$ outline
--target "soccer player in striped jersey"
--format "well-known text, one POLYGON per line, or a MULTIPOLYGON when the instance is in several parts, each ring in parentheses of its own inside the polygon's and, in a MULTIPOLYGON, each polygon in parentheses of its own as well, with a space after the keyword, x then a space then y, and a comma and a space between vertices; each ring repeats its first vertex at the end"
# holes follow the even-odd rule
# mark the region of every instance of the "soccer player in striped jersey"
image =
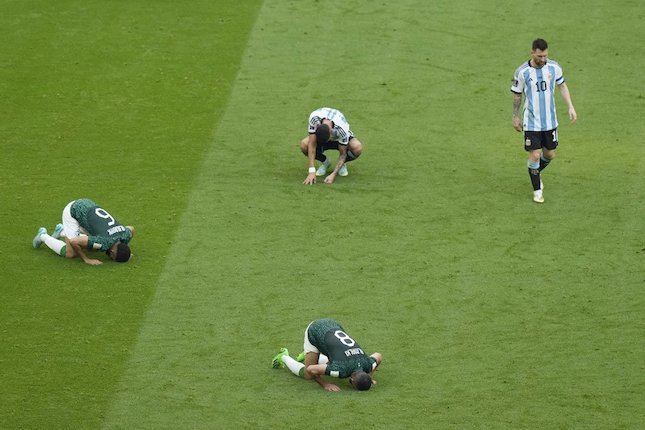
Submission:
POLYGON ((308 157, 308 174, 303 183, 311 185, 316 182, 316 176, 324 176, 331 165, 329 158, 324 155, 324 151, 331 149, 340 151, 337 163, 332 172, 323 181, 328 184, 332 184, 337 175, 345 176, 349 173, 345 164, 358 158, 362 152, 362 143, 354 136, 344 115, 338 109, 323 107, 312 112, 309 117, 308 130, 309 135, 300 142, 300 148, 304 155, 308 157), (318 169, 315 168, 315 160, 322 162, 318 169))
POLYGON ((357 389, 362 391, 370 389, 375 382, 370 377, 382 360, 382 355, 376 352, 368 356, 353 338, 349 336, 337 321, 326 318, 312 321, 304 332, 304 357, 295 359, 290 356, 287 348, 283 348, 272 360, 273 368, 287 367, 294 374, 308 380, 314 380, 324 389, 328 391, 341 391, 337 385, 325 381, 322 376, 326 375, 337 378, 349 378, 350 385, 357 389))
POLYGON ((128 244, 134 235, 134 227, 122 225, 109 213, 90 199, 82 198, 71 202, 63 209, 62 218, 62 223, 58 224, 50 236, 43 226, 38 231, 32 242, 33 248, 38 248, 43 243, 58 255, 68 258, 80 257, 86 264, 97 265, 103 264, 100 260, 88 257, 83 250, 93 250, 105 252, 109 258, 117 262, 127 262, 130 258, 131 252, 128 244))
POLYGON ((532 42, 531 58, 516 69, 512 83, 511 90, 513 94, 513 109, 512 126, 519 132, 524 131, 524 137, 525 149, 528 153, 528 169, 534 193, 533 200, 537 203, 544 203, 541 173, 555 156, 555 151, 558 145, 557 129, 558 125, 555 106, 555 87, 557 86, 567 106, 570 120, 575 123, 577 117, 568 88, 565 82, 561 66, 555 61, 548 59, 548 43, 542 39, 537 39, 532 42), (523 94, 525 98, 522 118, 520 118, 520 110, 523 94))

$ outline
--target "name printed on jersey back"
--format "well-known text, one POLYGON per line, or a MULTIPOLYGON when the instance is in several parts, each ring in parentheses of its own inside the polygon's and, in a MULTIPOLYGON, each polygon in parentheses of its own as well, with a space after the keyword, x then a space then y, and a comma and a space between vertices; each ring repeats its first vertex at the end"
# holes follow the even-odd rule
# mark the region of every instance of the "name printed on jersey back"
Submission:
POLYGON ((359 355, 365 355, 364 351, 360 348, 354 348, 344 351, 344 352, 347 357, 349 357, 359 355))
POLYGON ((126 227, 120 225, 108 229, 107 231, 108 235, 112 236, 113 235, 117 233, 124 232, 126 231, 126 227))

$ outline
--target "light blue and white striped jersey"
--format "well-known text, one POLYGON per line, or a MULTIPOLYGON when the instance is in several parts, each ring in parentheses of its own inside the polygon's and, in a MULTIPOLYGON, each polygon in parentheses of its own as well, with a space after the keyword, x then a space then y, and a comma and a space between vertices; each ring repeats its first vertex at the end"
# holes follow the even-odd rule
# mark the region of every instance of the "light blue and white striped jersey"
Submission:
POLYGON ((323 107, 312 112, 309 117, 308 131, 310 134, 315 133, 316 129, 323 119, 328 119, 333 122, 334 125, 331 131, 331 140, 336 141, 343 145, 347 145, 349 141, 353 136, 350 126, 345 117, 339 110, 333 108, 323 107))
POLYGON ((524 94, 525 98, 524 106, 523 127, 524 131, 549 131, 557 128, 558 124, 555 106, 555 86, 564 83, 564 79, 561 66, 555 61, 548 59, 545 65, 541 68, 537 69, 531 66, 529 60, 516 69, 511 89, 512 92, 519 94, 524 94))

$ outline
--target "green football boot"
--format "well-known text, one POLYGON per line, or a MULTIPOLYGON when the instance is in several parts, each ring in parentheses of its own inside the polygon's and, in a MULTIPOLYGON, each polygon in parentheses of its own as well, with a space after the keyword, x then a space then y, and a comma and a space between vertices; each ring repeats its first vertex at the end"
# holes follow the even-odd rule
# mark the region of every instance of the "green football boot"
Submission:
POLYGON ((289 355, 289 352, 287 348, 281 348, 279 353, 274 356, 272 360, 272 367, 275 368, 284 368, 285 366, 282 359, 285 355, 289 355))

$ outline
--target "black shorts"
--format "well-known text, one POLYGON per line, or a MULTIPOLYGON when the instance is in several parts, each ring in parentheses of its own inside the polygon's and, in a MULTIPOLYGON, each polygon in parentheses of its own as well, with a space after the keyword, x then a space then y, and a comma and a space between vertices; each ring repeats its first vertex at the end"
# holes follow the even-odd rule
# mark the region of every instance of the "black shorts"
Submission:
MULTIPOLYGON (((340 145, 341 146, 349 146, 347 145, 349 144, 343 145, 337 141, 330 141, 322 145, 317 145, 316 147, 316 151, 317 153, 321 153, 328 150, 339 150, 340 145)), ((350 141, 355 138, 353 137, 354 136, 350 137, 349 141, 350 141)))
POLYGON ((546 131, 524 131, 525 147, 524 147, 526 151, 538 150, 544 148, 550 150, 555 150, 558 145, 557 129, 546 131))
POLYGON ((317 150, 318 148, 320 152, 323 152, 329 150, 338 150, 340 145, 338 141, 330 141, 322 145, 317 145, 317 150))

